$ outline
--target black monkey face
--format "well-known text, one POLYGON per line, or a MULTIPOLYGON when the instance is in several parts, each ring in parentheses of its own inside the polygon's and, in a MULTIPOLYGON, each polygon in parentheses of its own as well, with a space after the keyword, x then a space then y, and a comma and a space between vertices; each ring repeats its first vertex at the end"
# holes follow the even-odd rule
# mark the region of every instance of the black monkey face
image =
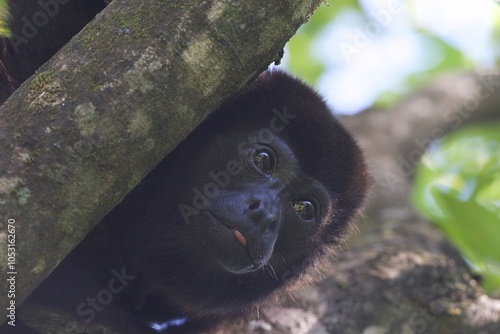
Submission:
POLYGON ((304 276, 323 258, 328 245, 338 243, 348 229, 349 223, 362 204, 369 181, 363 157, 355 141, 317 94, 304 84, 281 72, 267 72, 226 101, 155 168, 125 202, 127 229, 126 242, 131 264, 139 269, 145 293, 159 295, 175 308, 197 316, 222 315, 240 310, 304 276))
POLYGON ((292 261, 303 251, 299 245, 304 245, 319 227, 323 216, 328 216, 331 200, 324 186, 301 171, 298 159, 286 142, 270 130, 264 137, 261 130, 245 133, 232 133, 214 139, 210 146, 218 148, 205 150, 213 155, 204 172, 197 168, 193 183, 197 185, 189 197, 179 207, 186 224, 193 226, 196 232, 193 236, 206 252, 222 269, 231 273, 242 274, 253 272, 263 268, 273 257, 280 257, 276 261, 292 261), (295 249, 288 247, 287 242, 296 245, 295 249))

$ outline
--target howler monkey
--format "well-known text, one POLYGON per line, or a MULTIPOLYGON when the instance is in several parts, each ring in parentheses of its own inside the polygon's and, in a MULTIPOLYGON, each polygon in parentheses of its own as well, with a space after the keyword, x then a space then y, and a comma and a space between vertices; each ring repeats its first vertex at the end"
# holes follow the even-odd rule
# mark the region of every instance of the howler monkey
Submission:
MULTIPOLYGON (((163 160, 63 261, 29 298, 20 310, 36 306, 72 315, 74 320, 90 328, 103 323, 121 333, 144 333, 186 322, 185 328, 246 310, 294 283, 299 278, 306 275, 331 246, 339 242, 363 202, 369 179, 361 152, 352 137, 333 115, 320 96, 299 81, 282 72, 269 70, 226 101, 163 160)), ((101 1, 65 1, 64 10, 77 18, 68 17, 44 28, 36 42, 37 53, 29 42, 23 54, 12 53, 12 41, 4 40, 2 95, 9 95, 7 77, 21 83, 70 37, 66 32, 75 33, 100 7, 101 1), (60 27, 70 25, 62 37, 60 27)), ((12 36, 22 34, 20 16, 35 12, 36 1, 10 0, 12 36)), ((59 333, 71 333, 71 323, 61 325, 59 333)), ((28 315, 23 328, 33 324, 28 315)), ((43 319, 39 318, 34 323, 37 328, 43 319)), ((12 330, 5 323, 1 329, 12 330)))

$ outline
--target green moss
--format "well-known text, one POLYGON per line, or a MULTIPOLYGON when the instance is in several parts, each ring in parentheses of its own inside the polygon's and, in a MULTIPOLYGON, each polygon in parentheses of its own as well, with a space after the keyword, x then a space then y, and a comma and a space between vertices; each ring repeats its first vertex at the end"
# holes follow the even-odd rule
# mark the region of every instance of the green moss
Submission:
POLYGON ((75 108, 74 112, 74 116, 75 122, 80 132, 84 136, 88 136, 92 135, 95 131, 96 126, 95 115, 95 111, 96 109, 92 102, 88 102, 79 105, 75 108))
POLYGON ((15 193, 16 193, 19 203, 19 204, 23 205, 27 203, 29 197, 31 197, 31 192, 28 188, 24 187, 19 187, 21 188, 16 189, 15 193))
POLYGON ((58 116, 57 111, 50 107, 56 106, 62 102, 60 94, 62 90, 59 81, 57 81, 56 73, 52 71, 41 71, 29 84, 28 99, 32 101, 33 106, 32 110, 37 111, 52 112, 47 117, 48 120, 55 120, 58 116))
POLYGON ((0 194, 13 194, 17 197, 19 204, 23 205, 27 203, 29 197, 31 197, 31 192, 28 188, 24 186, 22 181, 19 177, 9 178, 4 177, 0 179, 0 194))
POLYGON ((56 74, 55 72, 51 71, 43 71, 39 73, 30 81, 29 85, 29 89, 35 91, 39 91, 43 90, 43 86, 44 87, 52 81, 56 74))
POLYGON ((128 132, 132 138, 139 138, 143 137, 148 136, 151 125, 151 120, 148 115, 148 114, 142 111, 140 111, 133 114, 127 129, 128 132))

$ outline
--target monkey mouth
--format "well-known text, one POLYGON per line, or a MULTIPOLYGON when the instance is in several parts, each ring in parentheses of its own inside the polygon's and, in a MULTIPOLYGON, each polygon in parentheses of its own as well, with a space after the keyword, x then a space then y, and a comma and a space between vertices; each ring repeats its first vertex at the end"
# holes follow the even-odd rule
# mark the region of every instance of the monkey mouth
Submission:
POLYGON ((215 217, 211 212, 205 211, 204 214, 211 220, 215 223, 225 228, 230 231, 230 232, 234 237, 235 240, 241 245, 246 248, 248 247, 248 241, 247 239, 242 232, 229 224, 223 222, 219 219, 215 217))
POLYGON ((268 261, 255 260, 251 255, 249 240, 242 232, 231 224, 226 223, 214 216, 211 212, 205 211, 204 214, 210 223, 212 224, 214 233, 212 234, 215 244, 221 245, 223 247, 217 247, 220 258, 220 264, 227 270, 234 273, 239 274, 251 272, 260 269, 268 261), (227 253, 230 248, 232 260, 228 261, 227 253), (235 259, 239 257, 239 261, 235 259))

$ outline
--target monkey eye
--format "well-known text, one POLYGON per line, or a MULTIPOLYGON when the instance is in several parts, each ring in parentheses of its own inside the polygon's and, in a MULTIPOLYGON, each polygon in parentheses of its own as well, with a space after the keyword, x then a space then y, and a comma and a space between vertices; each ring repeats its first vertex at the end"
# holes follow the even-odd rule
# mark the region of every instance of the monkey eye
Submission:
POLYGON ((266 175, 271 175, 274 170, 275 165, 275 161, 273 156, 272 153, 267 150, 263 149, 259 149, 261 150, 255 150, 252 154, 251 160, 255 167, 261 172, 266 175))
POLYGON ((292 203, 294 209, 301 218, 307 221, 313 220, 315 217, 315 209, 314 204, 310 201, 306 199, 297 199, 299 200, 294 200, 292 203))

